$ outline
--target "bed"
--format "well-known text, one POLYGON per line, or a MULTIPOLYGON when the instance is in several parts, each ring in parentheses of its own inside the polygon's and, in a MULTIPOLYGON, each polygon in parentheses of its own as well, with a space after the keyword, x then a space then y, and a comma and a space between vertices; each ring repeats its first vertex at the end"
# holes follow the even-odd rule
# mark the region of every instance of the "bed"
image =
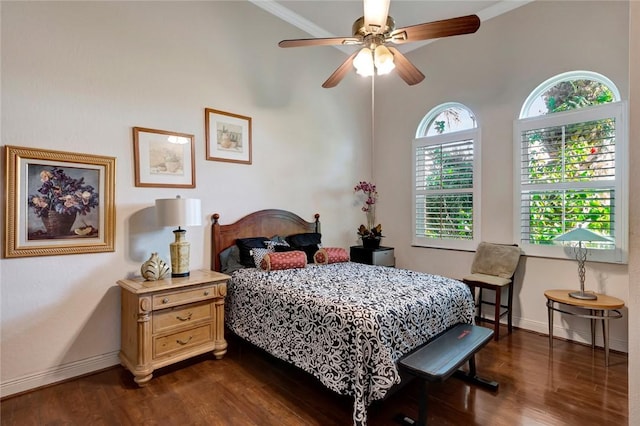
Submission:
MULTIPOLYGON (((397 365, 398 359, 458 323, 472 323, 474 313, 474 305, 469 288, 459 281, 440 276, 395 268, 340 261, 326 264, 308 264, 304 267, 269 271, 254 267, 247 267, 233 271, 228 286, 225 323, 230 331, 274 356, 298 367, 314 376, 329 389, 354 398, 353 421, 355 425, 367 425, 367 408, 371 402, 384 398, 401 380, 397 365)), ((319 214, 311 223, 290 212, 272 209, 252 213, 232 224, 220 225, 218 213, 213 215, 212 232, 212 269, 221 271, 226 258, 238 238, 286 236, 304 233, 320 233, 319 214)))

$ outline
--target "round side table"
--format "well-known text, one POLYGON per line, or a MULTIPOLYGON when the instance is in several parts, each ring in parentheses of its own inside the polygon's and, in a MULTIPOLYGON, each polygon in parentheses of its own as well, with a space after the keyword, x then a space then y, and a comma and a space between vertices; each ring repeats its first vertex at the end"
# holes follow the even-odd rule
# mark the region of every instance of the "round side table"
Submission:
POLYGON ((618 298, 598 293, 592 293, 598 298, 594 300, 587 300, 575 298, 570 296, 571 290, 547 290, 544 294, 547 300, 549 331, 549 342, 550 348, 553 348, 553 313, 554 311, 583 318, 591 319, 591 334, 592 348, 595 348, 595 335, 596 321, 601 319, 602 323, 603 336, 605 355, 605 365, 609 366, 609 320, 621 318, 623 314, 618 310, 624 307, 624 302, 618 298), (580 308, 588 312, 583 313, 579 312, 573 312, 562 309, 565 305, 580 308))

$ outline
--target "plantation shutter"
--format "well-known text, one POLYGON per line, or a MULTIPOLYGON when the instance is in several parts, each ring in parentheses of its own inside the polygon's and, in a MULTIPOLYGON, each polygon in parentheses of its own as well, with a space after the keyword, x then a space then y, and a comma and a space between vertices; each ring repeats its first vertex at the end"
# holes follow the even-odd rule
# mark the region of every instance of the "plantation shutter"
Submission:
POLYGON ((416 201, 415 230, 416 236, 421 237, 447 239, 462 239, 469 240, 473 239, 473 192, 474 142, 472 138, 453 142, 417 146, 415 153, 415 191, 416 201))
POLYGON ((551 245, 554 238, 584 223, 588 223, 589 228, 612 238, 612 243, 593 244, 593 248, 613 249, 615 244, 616 162, 616 145, 619 117, 609 108, 595 108, 588 115, 589 120, 583 120, 588 114, 559 116, 545 116, 524 122, 519 128, 520 146, 520 235, 521 243, 551 245))

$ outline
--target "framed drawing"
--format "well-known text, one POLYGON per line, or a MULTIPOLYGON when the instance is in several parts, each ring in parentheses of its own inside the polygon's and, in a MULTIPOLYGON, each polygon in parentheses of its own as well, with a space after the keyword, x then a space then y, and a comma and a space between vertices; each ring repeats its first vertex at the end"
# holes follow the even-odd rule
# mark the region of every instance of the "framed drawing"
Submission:
POLYGON ((115 157, 109 157, 21 147, 5 146, 5 210, 5 237, 4 254, 5 258, 89 253, 114 251, 115 221, 115 157))
POLYGON ((160 187, 195 188, 195 168, 194 135, 137 127, 133 127, 134 151, 135 187, 160 187))
POLYGON ((245 164, 252 164, 252 140, 251 136, 252 128, 252 124, 251 117, 244 116, 216 110, 215 109, 205 108, 205 115, 206 147, 206 160, 230 162, 245 164))

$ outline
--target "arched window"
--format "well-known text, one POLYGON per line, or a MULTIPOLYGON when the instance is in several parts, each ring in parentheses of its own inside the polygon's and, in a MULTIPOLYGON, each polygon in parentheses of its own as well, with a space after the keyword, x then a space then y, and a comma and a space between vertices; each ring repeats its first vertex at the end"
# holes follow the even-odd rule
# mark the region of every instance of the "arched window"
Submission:
POLYGON ((607 78, 597 73, 586 71, 572 71, 555 76, 540 84, 529 96, 524 103, 520 113, 519 119, 539 116, 564 111, 579 109, 584 107, 620 101, 620 94, 614 83, 607 78))
POLYGON ((416 132, 416 138, 413 143, 413 172, 414 177, 413 236, 413 245, 466 249, 475 249, 479 239, 479 233, 477 227, 479 223, 479 137, 480 133, 475 116, 470 109, 460 103, 446 103, 433 108, 421 121, 416 132))
POLYGON ((475 116, 467 107, 462 104, 453 102, 449 102, 440 105, 429 112, 421 121, 416 133, 416 138, 432 136, 464 130, 472 129, 477 127, 475 116))
POLYGON ((626 262, 627 198, 627 174, 625 162, 627 151, 625 106, 615 85, 604 76, 588 71, 574 71, 556 76, 540 84, 525 101, 515 127, 517 160, 515 164, 515 174, 518 178, 518 194, 515 223, 517 235, 526 254, 556 257, 565 257, 573 255, 554 239, 576 227, 586 228, 611 240, 596 242, 582 242, 591 249, 591 260, 626 262))

